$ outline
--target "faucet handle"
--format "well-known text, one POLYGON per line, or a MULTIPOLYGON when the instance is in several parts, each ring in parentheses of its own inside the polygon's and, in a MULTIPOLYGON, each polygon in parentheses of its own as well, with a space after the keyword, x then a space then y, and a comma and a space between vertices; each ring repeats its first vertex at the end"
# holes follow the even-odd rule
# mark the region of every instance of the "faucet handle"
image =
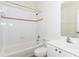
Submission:
POLYGON ((38 35, 37 38, 40 39, 40 35, 38 35))

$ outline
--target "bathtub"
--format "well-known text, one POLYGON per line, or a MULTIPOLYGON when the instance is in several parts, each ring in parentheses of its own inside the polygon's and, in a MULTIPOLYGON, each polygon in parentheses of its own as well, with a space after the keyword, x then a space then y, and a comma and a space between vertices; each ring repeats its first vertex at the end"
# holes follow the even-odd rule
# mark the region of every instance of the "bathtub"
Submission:
MULTIPOLYGON (((18 44, 18 45, 6 48, 3 48, 0 54, 1 57, 27 57, 34 56, 34 52, 35 48, 36 48, 42 45, 43 44, 34 45, 32 46, 32 43, 34 42, 28 42, 28 43, 18 44), (31 45, 30 47, 28 44, 30 43, 31 45), (27 47, 26 48, 27 44, 29 46, 27 47)), ((35 42, 33 43, 35 44, 35 42)))

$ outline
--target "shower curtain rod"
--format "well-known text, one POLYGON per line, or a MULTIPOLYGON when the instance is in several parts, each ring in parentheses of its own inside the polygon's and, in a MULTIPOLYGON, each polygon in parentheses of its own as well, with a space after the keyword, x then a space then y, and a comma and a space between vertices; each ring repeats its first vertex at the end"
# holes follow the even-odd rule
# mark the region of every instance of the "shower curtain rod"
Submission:
POLYGON ((36 22, 43 20, 43 18, 41 18, 37 20, 33 20, 27 19, 15 18, 11 17, 1 16, 1 18, 6 19, 11 19, 24 21, 36 22))
POLYGON ((32 10, 39 11, 39 10, 29 7, 25 6, 15 3, 9 1, 5 1, 8 3, 19 6, 25 8, 31 9, 32 10))

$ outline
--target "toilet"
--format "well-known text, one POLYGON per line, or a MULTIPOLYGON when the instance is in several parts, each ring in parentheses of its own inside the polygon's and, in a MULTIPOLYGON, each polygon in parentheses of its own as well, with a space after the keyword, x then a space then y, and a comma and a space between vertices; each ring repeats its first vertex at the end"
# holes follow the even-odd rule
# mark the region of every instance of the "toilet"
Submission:
POLYGON ((34 53, 36 57, 46 57, 47 55, 47 51, 46 44, 46 40, 44 39, 43 38, 41 42, 40 38, 40 34, 39 36, 38 34, 36 42, 37 47, 35 48, 34 53))
POLYGON ((46 57, 47 53, 47 48, 43 46, 41 47, 36 48, 34 52, 36 57, 46 57))

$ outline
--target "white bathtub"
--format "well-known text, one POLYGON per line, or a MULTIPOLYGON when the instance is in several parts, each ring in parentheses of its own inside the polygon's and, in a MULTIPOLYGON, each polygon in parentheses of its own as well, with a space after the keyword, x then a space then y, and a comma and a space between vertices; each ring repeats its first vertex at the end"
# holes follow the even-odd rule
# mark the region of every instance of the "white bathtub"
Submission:
POLYGON ((3 57, 29 57, 34 55, 34 52, 35 48, 36 48, 42 45, 42 44, 37 45, 33 45, 33 47, 31 42, 28 42, 29 43, 25 43, 14 46, 2 49, 1 53, 0 51, 0 56, 3 57), (28 44, 30 43, 31 45, 30 47, 28 44), (28 45, 28 47, 26 46, 28 45))

